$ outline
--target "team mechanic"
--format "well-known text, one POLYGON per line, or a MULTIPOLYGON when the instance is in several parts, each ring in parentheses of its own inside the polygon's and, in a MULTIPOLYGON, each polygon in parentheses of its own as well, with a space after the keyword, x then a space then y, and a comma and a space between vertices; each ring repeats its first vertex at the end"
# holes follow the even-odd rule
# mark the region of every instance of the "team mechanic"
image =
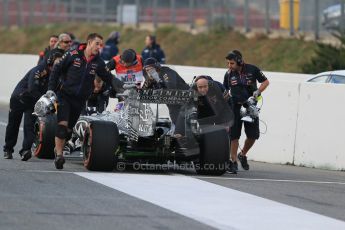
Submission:
MULTIPOLYGON (((189 89, 189 85, 185 83, 185 82, 182 78, 177 72, 166 66, 161 66, 160 64, 156 59, 151 57, 145 60, 144 65, 144 73, 145 81, 142 89, 159 89, 163 88, 168 89, 174 89, 187 90, 189 89)), ((177 120, 181 107, 180 105, 167 105, 169 112, 170 117, 173 123, 176 124, 177 120)))
POLYGON ((50 52, 52 53, 56 52, 60 52, 64 54, 66 52, 69 50, 70 50, 72 42, 71 38, 68 34, 64 33, 63 33, 58 36, 58 40, 55 46, 50 52))
POLYGON ((249 166, 246 155, 260 135, 259 126, 259 118, 254 119, 254 123, 244 122, 245 133, 247 137, 243 148, 241 152, 237 154, 243 121, 241 120, 240 109, 250 96, 254 96, 256 98, 266 89, 269 84, 269 81, 259 68, 254 65, 245 63, 243 60, 242 55, 239 50, 234 50, 225 57, 229 68, 224 77, 224 87, 231 92, 233 107, 235 118, 234 124, 231 130, 231 140, 230 157, 231 159, 228 170, 231 173, 237 173, 238 168, 237 163, 237 156, 244 170, 249 170, 249 166), (257 86, 257 80, 260 84, 259 89, 257 86))
POLYGON ((201 126, 203 123, 208 124, 216 124, 224 126, 228 132, 233 123, 234 116, 230 106, 229 100, 228 93, 223 85, 219 82, 212 79, 212 77, 205 75, 199 75, 194 80, 194 88, 199 94, 197 107, 198 109, 198 119, 201 126))
MULTIPOLYGON (((233 113, 229 104, 229 98, 225 89, 223 85, 219 82, 212 79, 212 77, 205 75, 201 75, 195 77, 193 81, 192 88, 194 90, 198 93, 198 99, 196 103, 197 113, 197 117, 199 125, 204 126, 217 125, 225 128, 228 132, 233 123, 234 117, 233 113)), ((186 130, 184 118, 180 116, 176 128, 175 133, 175 137, 180 138, 185 136, 185 132, 186 130)))
POLYGON ((55 65, 51 74, 48 89, 47 96, 55 95, 56 91, 58 100, 57 117, 58 122, 55 140, 55 158, 54 162, 57 169, 63 169, 63 165, 65 162, 63 155, 63 148, 65 144, 65 140, 71 136, 71 131, 78 119, 87 99, 91 94, 93 90, 95 76, 96 74, 109 84, 111 84, 114 90, 118 90, 123 87, 123 83, 117 79, 107 70, 103 59, 99 57, 99 52, 102 46, 103 37, 97 33, 93 33, 88 35, 86 44, 81 44, 75 49, 67 52, 59 63, 55 65))
POLYGON ((26 161, 31 158, 31 147, 34 141, 35 134, 34 133, 34 124, 35 118, 32 114, 34 110, 34 106, 37 100, 47 91, 49 79, 49 75, 52 67, 55 61, 61 58, 63 54, 59 52, 53 52, 48 58, 43 60, 40 64, 30 70, 16 86, 10 98, 10 108, 8 118, 8 124, 6 128, 5 140, 5 144, 3 148, 5 159, 12 159, 13 149, 17 142, 19 127, 24 113, 24 137, 21 150, 19 152, 22 160, 26 161))
POLYGON ((48 59, 50 54, 50 52, 53 48, 54 50, 55 45, 58 41, 58 36, 56 35, 51 35, 49 38, 49 46, 44 49, 44 51, 40 51, 39 54, 39 59, 37 64, 40 64, 44 59, 48 59))

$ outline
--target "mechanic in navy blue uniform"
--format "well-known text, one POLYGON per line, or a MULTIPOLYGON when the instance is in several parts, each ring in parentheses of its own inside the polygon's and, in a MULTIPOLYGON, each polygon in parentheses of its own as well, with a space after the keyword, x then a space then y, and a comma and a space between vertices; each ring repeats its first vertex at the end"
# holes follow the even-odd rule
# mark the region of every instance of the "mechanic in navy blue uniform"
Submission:
POLYGON ((104 61, 99 55, 99 51, 102 46, 103 40, 102 36, 96 33, 93 33, 88 35, 86 44, 80 44, 78 48, 67 52, 59 63, 55 65, 51 74, 47 94, 48 97, 57 93, 58 102, 57 113, 57 118, 58 122, 57 126, 55 142, 55 153, 56 157, 54 162, 57 169, 62 169, 65 162, 63 155, 63 149, 66 139, 70 138, 72 130, 78 119, 82 110, 85 105, 86 101, 93 92, 94 82, 96 74, 102 78, 106 82, 113 87, 114 90, 122 89, 123 83, 114 77, 106 68, 104 61))
POLYGON ((225 57, 229 68, 224 77, 224 81, 223 83, 226 89, 229 90, 232 97, 233 105, 233 109, 235 116, 235 121, 231 131, 231 147, 230 154, 231 160, 229 163, 229 167, 228 171, 231 173, 237 173, 237 156, 240 161, 243 169, 249 170, 249 167, 246 155, 260 135, 259 126, 259 118, 254 119, 254 123, 244 122, 245 133, 247 137, 243 148, 241 152, 237 154, 243 121, 241 120, 240 109, 249 97, 253 96, 256 98, 266 89, 269 84, 269 81, 259 68, 254 65, 248 64, 243 61, 242 54, 237 50, 233 50, 225 57), (259 87, 257 87, 257 82, 261 83, 259 87))
POLYGON ((111 32, 107 41, 106 41, 104 46, 102 50, 101 51, 101 56, 104 60, 108 61, 110 60, 119 53, 118 45, 120 37, 120 33, 116 31, 112 31, 114 32, 111 32))
POLYGON ((63 33, 58 36, 58 41, 55 46, 52 50, 52 52, 60 52, 64 53, 70 49, 71 48, 72 40, 69 34, 65 33, 63 33))
POLYGON ((216 124, 225 124, 228 133, 232 124, 233 116, 230 100, 228 92, 225 88, 220 82, 216 81, 211 77, 206 75, 195 76, 194 83, 194 87, 199 94, 198 101, 198 120, 207 124, 213 123, 216 124))
MULTIPOLYGON (((190 87, 177 72, 166 66, 161 66, 159 62, 153 57, 147 59, 144 63, 144 75, 145 81, 142 89, 159 89, 163 88, 168 89, 173 89, 188 90, 190 87)), ((167 105, 169 110, 169 114, 173 124, 176 124, 177 118, 178 118, 181 107, 180 105, 167 105)))
MULTIPOLYGON (((63 54, 68 51, 71 47, 72 41, 70 36, 68 35, 70 34, 63 33, 61 34, 59 34, 57 41, 54 47, 50 50, 49 51, 48 56, 49 58, 50 54, 58 53, 62 53, 63 54)), ((40 61, 47 61, 47 58, 45 57, 40 61)))
POLYGON ((31 147, 33 143, 35 135, 34 132, 34 124, 35 118, 32 114, 34 110, 34 106, 37 100, 47 91, 50 71, 56 59, 62 58, 63 53, 55 52, 50 54, 49 58, 30 70, 19 83, 18 83, 13 92, 10 99, 10 109, 8 119, 8 124, 6 128, 5 143, 3 150, 5 159, 12 159, 13 148, 16 145, 20 126, 23 115, 24 113, 24 139, 22 144, 22 148, 19 152, 23 161, 27 161, 31 156, 31 147))
POLYGON ((160 64, 164 64, 166 63, 164 51, 161 49, 160 45, 156 43, 156 37, 152 35, 148 35, 145 40, 146 47, 143 50, 141 55, 144 61, 151 57, 156 59, 160 64))
MULTIPOLYGON (((195 105, 197 109, 197 118, 200 125, 218 125, 224 127, 228 133, 233 123, 234 117, 231 107, 229 103, 229 97, 228 93, 223 85, 219 82, 212 79, 212 77, 205 75, 195 76, 193 81, 192 88, 193 90, 197 91, 198 99, 195 105)), ((175 138, 180 138, 184 136, 185 130, 185 122, 180 115, 178 122, 175 133, 175 138)), ((185 105, 188 107, 189 105, 185 105)))
POLYGON ((53 48, 54 50, 55 45, 58 41, 58 36, 56 35, 51 35, 49 38, 49 46, 44 49, 44 51, 40 51, 39 55, 39 59, 37 64, 40 64, 44 59, 48 59, 50 54, 50 52, 53 48))

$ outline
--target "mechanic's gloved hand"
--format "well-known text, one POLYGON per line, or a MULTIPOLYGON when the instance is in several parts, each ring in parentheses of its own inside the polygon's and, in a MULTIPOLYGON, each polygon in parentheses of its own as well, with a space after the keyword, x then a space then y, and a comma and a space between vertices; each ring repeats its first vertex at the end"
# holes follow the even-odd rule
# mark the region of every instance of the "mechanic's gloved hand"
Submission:
POLYGON ((253 92, 253 97, 256 98, 260 96, 261 94, 262 93, 258 90, 257 90, 253 92))
POLYGON ((50 90, 48 90, 45 94, 45 96, 49 98, 54 97, 56 100, 57 97, 54 91, 50 90))

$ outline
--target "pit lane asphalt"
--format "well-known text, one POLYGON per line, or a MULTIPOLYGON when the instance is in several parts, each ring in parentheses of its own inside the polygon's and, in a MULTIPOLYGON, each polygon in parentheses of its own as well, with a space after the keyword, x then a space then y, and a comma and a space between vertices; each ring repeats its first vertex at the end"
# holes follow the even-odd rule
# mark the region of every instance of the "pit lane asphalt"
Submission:
MULTIPOLYGON (((72 173, 73 172, 86 172, 80 161, 68 161, 63 171, 56 171, 52 161, 33 158, 26 162, 21 162, 17 153, 22 140, 22 131, 20 133, 13 160, 6 160, 0 155, 0 229, 48 229, 76 229, 179 229, 212 229, 210 227, 188 218, 91 181, 87 180, 72 173)), ((179 173, 230 188, 255 195, 334 218, 345 221, 345 172, 330 171, 283 165, 278 165, 255 162, 249 162, 251 167, 249 171, 240 170, 237 175, 226 174, 220 177, 209 177, 199 176, 190 171, 167 170, 169 171, 131 172, 132 173, 148 173, 168 175, 174 173, 179 173)), ((5 125, 7 121, 8 106, 0 104, 0 139, 3 146, 5 135, 5 125)))

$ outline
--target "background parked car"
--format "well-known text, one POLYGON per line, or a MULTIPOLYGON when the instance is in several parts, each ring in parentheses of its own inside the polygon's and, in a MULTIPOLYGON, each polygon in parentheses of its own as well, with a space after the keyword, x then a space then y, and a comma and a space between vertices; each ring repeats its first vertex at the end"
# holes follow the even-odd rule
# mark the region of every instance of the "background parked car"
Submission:
POLYGON ((345 84, 345 70, 335 70, 337 71, 332 71, 324 72, 320 73, 313 77, 306 81, 309 82, 328 83, 341 84, 345 84))
POLYGON ((322 25, 327 29, 334 29, 340 26, 341 16, 341 5, 339 4, 335 4, 337 5, 332 5, 323 10, 322 15, 322 25))

